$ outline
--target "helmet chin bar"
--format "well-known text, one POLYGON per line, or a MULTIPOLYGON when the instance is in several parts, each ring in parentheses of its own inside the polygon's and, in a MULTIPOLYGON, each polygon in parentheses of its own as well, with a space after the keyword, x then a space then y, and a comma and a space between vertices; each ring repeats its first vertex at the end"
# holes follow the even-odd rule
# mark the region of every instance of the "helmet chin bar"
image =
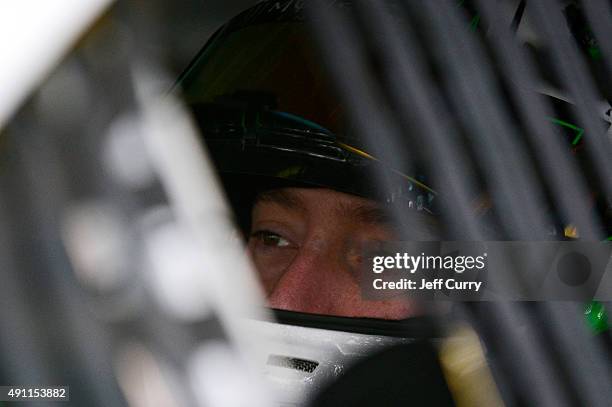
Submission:
POLYGON ((365 318, 353 318, 310 314, 283 310, 273 310, 277 322, 253 320, 246 321, 250 328, 265 340, 266 348, 261 359, 257 363, 275 391, 279 402, 301 404, 310 399, 345 372, 354 364, 373 354, 393 346, 426 339, 436 342, 440 335, 431 317, 415 317, 398 321, 393 321, 365 318))

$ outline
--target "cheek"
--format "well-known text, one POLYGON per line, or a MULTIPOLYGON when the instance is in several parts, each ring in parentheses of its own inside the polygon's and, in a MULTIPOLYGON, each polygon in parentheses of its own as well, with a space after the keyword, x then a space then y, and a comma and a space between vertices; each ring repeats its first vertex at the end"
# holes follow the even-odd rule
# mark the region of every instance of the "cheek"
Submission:
POLYGON ((353 317, 378 318, 376 319, 397 320, 404 319, 418 315, 422 313, 415 301, 405 298, 397 297, 392 299, 376 301, 364 300, 359 287, 352 287, 355 289, 349 290, 345 290, 342 296, 344 298, 339 298, 340 303, 335 315, 353 317))
POLYGON ((371 317, 393 320, 398 320, 416 316, 422 314, 422 312, 419 308, 414 300, 404 299, 395 299, 393 300, 381 301, 381 303, 378 307, 378 315, 374 315, 371 317))
POLYGON ((277 282, 282 276, 293 260, 297 252, 297 249, 291 248, 267 248, 255 243, 250 242, 247 247, 248 252, 252 260, 259 278, 267 294, 270 294, 273 288, 277 282))

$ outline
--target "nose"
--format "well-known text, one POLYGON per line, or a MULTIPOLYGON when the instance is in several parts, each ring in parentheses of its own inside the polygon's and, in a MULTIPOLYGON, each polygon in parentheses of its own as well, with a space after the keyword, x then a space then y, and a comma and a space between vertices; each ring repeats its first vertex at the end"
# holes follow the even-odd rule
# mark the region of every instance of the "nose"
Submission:
POLYGON ((339 248, 328 245, 307 245, 301 247, 292 262, 285 271, 274 287, 268 298, 269 303, 271 307, 286 310, 321 314, 334 315, 339 312, 344 290, 348 289, 347 285, 352 283, 349 272, 349 264, 343 259, 342 252, 339 248))

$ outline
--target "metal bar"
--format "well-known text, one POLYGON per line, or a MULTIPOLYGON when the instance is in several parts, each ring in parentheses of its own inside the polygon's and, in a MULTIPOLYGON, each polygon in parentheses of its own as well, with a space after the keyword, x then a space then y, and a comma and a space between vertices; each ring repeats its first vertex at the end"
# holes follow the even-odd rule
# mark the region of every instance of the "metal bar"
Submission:
MULTIPOLYGON (((497 195, 497 200, 506 203, 506 216, 502 220, 507 226, 510 221, 518 226, 509 235, 527 240, 535 237, 526 222, 539 222, 536 230, 544 229, 541 203, 542 199, 533 180, 533 169, 525 170, 524 152, 517 144, 518 136, 510 124, 499 101, 504 99, 495 89, 495 82, 485 59, 476 42, 470 39, 467 29, 461 27, 461 21, 453 7, 445 1, 438 9, 427 3, 428 16, 434 25, 435 33, 450 71, 445 71, 451 95, 459 112, 463 107, 467 111, 464 117, 466 127, 471 128, 479 142, 488 143, 477 147, 487 173, 490 186, 497 195), (525 188, 527 194, 511 194, 512 180, 509 176, 510 171, 516 171, 512 174, 525 181, 517 188, 525 188), (533 199, 539 204, 522 207, 522 199, 533 199), (496 191, 495 182, 502 183, 501 188, 496 191), (508 154, 509 162, 505 163, 503 154, 508 154), (497 152, 490 161, 486 156, 497 152), (504 146, 501 151, 497 150, 498 145, 504 146)), ((546 347, 540 342, 527 343, 524 339, 515 335, 514 340, 523 345, 522 351, 530 352, 533 347, 539 350, 531 356, 538 358, 537 373, 532 372, 532 380, 543 381, 540 393, 530 395, 545 403, 566 404, 555 385, 554 374, 548 360, 544 355, 548 354, 546 347)), ((513 314, 520 320, 525 320, 528 331, 537 332, 537 322, 518 307, 512 305, 506 310, 498 305, 497 310, 505 317, 502 326, 506 326, 513 314)), ((523 388, 530 385, 523 381, 523 388)), ((527 252, 526 261, 531 257, 527 252)))
POLYGON ((509 237, 527 240, 547 240, 547 227, 553 223, 545 211, 544 198, 542 192, 535 183, 535 173, 532 163, 526 159, 524 147, 519 144, 520 135, 508 116, 507 110, 502 103, 504 99, 498 88, 489 63, 484 56, 479 44, 471 38, 475 34, 468 31, 467 27, 463 26, 457 10, 446 1, 435 5, 426 1, 423 8, 431 22, 436 46, 440 53, 436 56, 446 68, 443 73, 450 97, 463 123, 473 140, 472 144, 483 167, 485 176, 495 204, 500 210, 500 219, 509 237))
MULTIPOLYGON (((521 109, 521 115, 528 126, 530 139, 538 149, 538 155, 544 162, 544 169, 567 218, 573 220, 586 233, 581 233, 581 238, 599 240, 602 235, 601 228, 593 217, 584 203, 584 197, 588 196, 584 182, 578 178, 579 170, 565 149, 561 147, 547 126, 538 123, 538 119, 548 116, 546 106, 531 92, 525 91, 518 86, 512 86, 513 96, 519 100, 524 98, 524 103, 517 103, 521 109), (563 184, 572 186, 568 188, 563 184)), ((493 47, 502 62, 501 65, 512 81, 524 85, 535 84, 535 76, 529 61, 516 44, 508 30, 492 23, 492 39, 495 43, 493 47)), ((577 390, 586 402, 603 404, 604 399, 597 396, 596 384, 586 383, 584 376, 577 373, 589 367, 582 359, 572 361, 582 367, 578 369, 569 367, 567 371, 578 384, 577 390)), ((576 341, 567 337, 566 332, 570 327, 560 325, 559 317, 566 314, 560 310, 554 311, 558 305, 545 304, 543 308, 547 309, 556 327, 553 334, 560 339, 566 351, 564 359, 571 358, 577 350, 575 345, 576 341)), ((499 16, 491 2, 479 0, 480 8, 488 21, 499 21, 499 16)), ((590 350, 598 346, 592 341, 586 344, 583 337, 582 343, 590 357, 598 359, 604 353, 602 348, 594 354, 590 350)), ((583 317, 578 313, 573 313, 576 322, 583 317)), ((582 328, 572 323, 572 331, 582 328)), ((582 335, 576 334, 574 340, 582 335)))
POLYGON ((602 117, 596 113, 600 102, 596 86, 590 76, 579 52, 571 37, 568 27, 564 20, 558 3, 550 0, 528 2, 527 11, 532 11, 531 15, 536 26, 541 29, 547 43, 554 44, 550 49, 554 67, 569 90, 576 107, 577 117, 585 131, 584 141, 586 145, 586 149, 598 173, 599 180, 608 199, 612 199, 612 146, 605 136, 607 130, 602 126, 598 126, 597 122, 602 122, 602 117))
MULTIPOLYGON (((417 64, 420 59, 413 54, 407 59, 405 54, 401 56, 393 55, 393 51, 404 50, 409 49, 413 51, 415 47, 399 44, 397 38, 410 38, 404 33, 400 33, 397 31, 392 31, 388 27, 392 25, 391 21, 376 20, 382 16, 375 13, 379 10, 370 3, 360 3, 360 6, 366 8, 365 14, 367 14, 372 26, 378 27, 382 32, 386 33, 385 41, 391 41, 396 38, 396 41, 390 45, 382 41, 380 45, 387 45, 389 49, 383 50, 389 58, 390 66, 395 68, 395 65, 402 67, 404 69, 392 69, 392 75, 391 82, 405 84, 408 89, 413 91, 408 93, 415 94, 415 86, 419 92, 421 97, 425 94, 429 94, 429 89, 425 90, 414 83, 419 83, 421 78, 410 69, 405 61, 410 61, 417 64)), ((431 134, 432 127, 437 137, 438 147, 445 151, 444 156, 455 158, 450 150, 451 146, 445 143, 443 131, 439 126, 432 125, 431 122, 436 122, 432 114, 431 104, 423 102, 429 98, 425 98, 421 101, 415 100, 417 111, 419 107, 425 111, 420 113, 425 113, 429 125, 425 125, 425 133, 431 134)), ((508 335, 504 335, 503 338, 513 338, 513 331, 512 327, 519 325, 517 318, 520 318, 511 307, 502 307, 497 306, 493 307, 498 311, 500 311, 495 314, 497 318, 502 318, 505 322, 514 321, 515 323, 502 326, 507 329, 508 335)), ((548 398, 540 396, 542 393, 536 394, 532 394, 533 399, 543 401, 558 401, 557 405, 562 405, 561 400, 556 395, 555 388, 543 393, 548 396, 548 398)), ((520 350, 524 347, 528 349, 530 344, 518 337, 516 341, 508 340, 506 343, 509 349, 520 350)), ((539 362, 539 366, 546 366, 546 361, 542 359, 541 353, 535 354, 530 353, 529 362, 535 363, 539 362)), ((469 236, 479 236, 478 228, 474 227, 466 234, 469 236)), ((405 100, 400 100, 398 104, 406 109, 409 103, 406 96, 404 96, 405 100)), ((522 387, 528 390, 533 382, 525 379, 522 387)), ((464 191, 454 191, 453 197, 463 194, 464 191)), ((533 365, 531 369, 526 369, 532 372, 541 371, 541 369, 533 369, 533 365)), ((517 363, 516 359, 511 357, 507 359, 512 362, 517 363)), ((518 370, 524 371, 519 364, 514 367, 518 370)), ((396 99, 402 96, 395 94, 396 99)), ((399 93, 405 89, 401 88, 398 92, 399 93)), ((465 213, 464 215, 469 218, 469 214, 465 213)), ((434 105, 439 108, 441 104, 434 105)), ((465 195, 462 199, 466 202, 465 195)), ((441 151, 436 148, 437 152, 441 151)))
POLYGON ((588 192, 584 179, 580 174, 580 169, 568 150, 545 122, 545 118, 553 115, 547 104, 536 94, 537 82, 532 64, 525 53, 519 46, 510 28, 503 26, 501 11, 493 2, 478 0, 479 9, 490 24, 490 39, 493 44, 492 48, 500 62, 500 66, 510 82, 509 87, 516 106, 518 106, 520 116, 526 126, 527 132, 526 136, 535 148, 544 173, 565 218, 571 219, 580 231, 581 238, 589 240, 601 240, 603 232, 599 221, 585 203, 588 192))
POLYGON ((424 145, 431 142, 431 159, 426 160, 429 172, 435 176, 435 184, 441 192, 442 217, 451 224, 451 235, 458 239, 482 240, 486 232, 473 213, 471 202, 477 194, 474 179, 474 170, 460 142, 460 135, 453 127, 448 115, 439 113, 448 111, 439 91, 427 77, 425 67, 422 63, 425 59, 416 45, 413 33, 406 27, 399 27, 396 20, 390 17, 383 5, 377 2, 360 1, 355 4, 362 15, 362 20, 370 36, 377 39, 377 48, 386 62, 388 88, 392 102, 399 110, 398 120, 408 121, 415 120, 421 130, 410 136, 415 144, 424 145))
POLYGON ((585 13, 588 21, 596 36, 600 49, 604 63, 610 78, 612 78, 612 6, 609 1, 601 0, 588 0, 581 3, 586 13, 585 13))
MULTIPOLYGON (((313 33, 330 71, 337 84, 338 89, 352 122, 356 124, 356 128, 360 133, 368 149, 388 167, 394 169, 405 167, 414 168, 412 159, 404 155, 400 156, 401 148, 401 132, 400 127, 393 115, 381 108, 385 105, 384 97, 379 91, 379 87, 367 71, 364 52, 354 40, 358 35, 348 18, 339 11, 337 7, 322 0, 315 0, 306 4, 306 11, 313 26, 313 33)), ((419 218, 415 217, 412 221, 416 223, 416 228, 401 227, 400 231, 411 229, 412 237, 416 239, 427 240, 431 239, 419 218), (424 230, 424 236, 419 237, 417 231, 424 230)), ((374 175, 384 191, 388 192, 392 190, 388 172, 377 166, 374 175)), ((403 226, 406 221, 405 213, 396 205, 391 205, 391 213, 398 225, 403 226)))

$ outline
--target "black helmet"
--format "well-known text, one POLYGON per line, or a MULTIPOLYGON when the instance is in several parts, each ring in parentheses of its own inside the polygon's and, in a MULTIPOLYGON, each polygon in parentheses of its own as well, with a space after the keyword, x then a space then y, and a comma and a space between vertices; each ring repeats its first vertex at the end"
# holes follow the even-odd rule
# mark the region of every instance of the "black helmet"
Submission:
MULTIPOLYGON (((215 33, 180 77, 177 84, 198 123, 243 229, 248 229, 249 211, 255 195, 262 190, 286 186, 305 186, 324 187, 414 209, 425 214, 437 214, 436 205, 441 198, 427 180, 423 170, 428 166, 418 162, 422 151, 415 145, 409 145, 413 167, 393 168, 379 161, 353 129, 335 92, 332 81, 327 75, 305 17, 302 2, 286 1, 264 1, 236 16, 215 33), (381 166, 391 173, 392 186, 383 190, 373 177, 376 166, 381 166)), ((551 93, 547 98, 554 115, 541 120, 551 122, 567 141, 568 148, 572 149, 590 181, 594 180, 580 150, 582 130, 576 123, 573 104, 551 93)), ((495 226, 494 208, 481 204, 488 201, 484 186, 474 200, 474 215, 489 218, 483 223, 495 226)), ((599 214, 611 205, 598 192, 598 183, 590 182, 589 188, 596 197, 599 214)), ((565 228, 573 221, 556 217, 553 234, 563 238, 565 228)), ((329 2, 332 7, 346 7, 348 2, 329 2)), ((575 21, 566 9, 569 25, 575 30, 575 21)), ((550 70, 546 63, 540 63, 541 69, 550 70)), ((478 21, 478 13, 470 24, 478 21)), ((551 204, 550 213, 557 212, 551 204)))
POLYGON ((436 191, 426 184, 423 176, 416 176, 401 168, 390 168, 393 187, 391 191, 381 191, 372 180, 373 166, 382 165, 369 151, 346 123, 344 112, 322 67, 322 63, 305 22, 301 3, 289 1, 265 1, 238 15, 218 30, 179 79, 178 84, 188 105, 192 110, 224 183, 241 225, 247 228, 250 205, 256 193, 266 189, 285 186, 308 186, 328 188, 388 203, 400 203, 406 207, 432 214, 436 191))

